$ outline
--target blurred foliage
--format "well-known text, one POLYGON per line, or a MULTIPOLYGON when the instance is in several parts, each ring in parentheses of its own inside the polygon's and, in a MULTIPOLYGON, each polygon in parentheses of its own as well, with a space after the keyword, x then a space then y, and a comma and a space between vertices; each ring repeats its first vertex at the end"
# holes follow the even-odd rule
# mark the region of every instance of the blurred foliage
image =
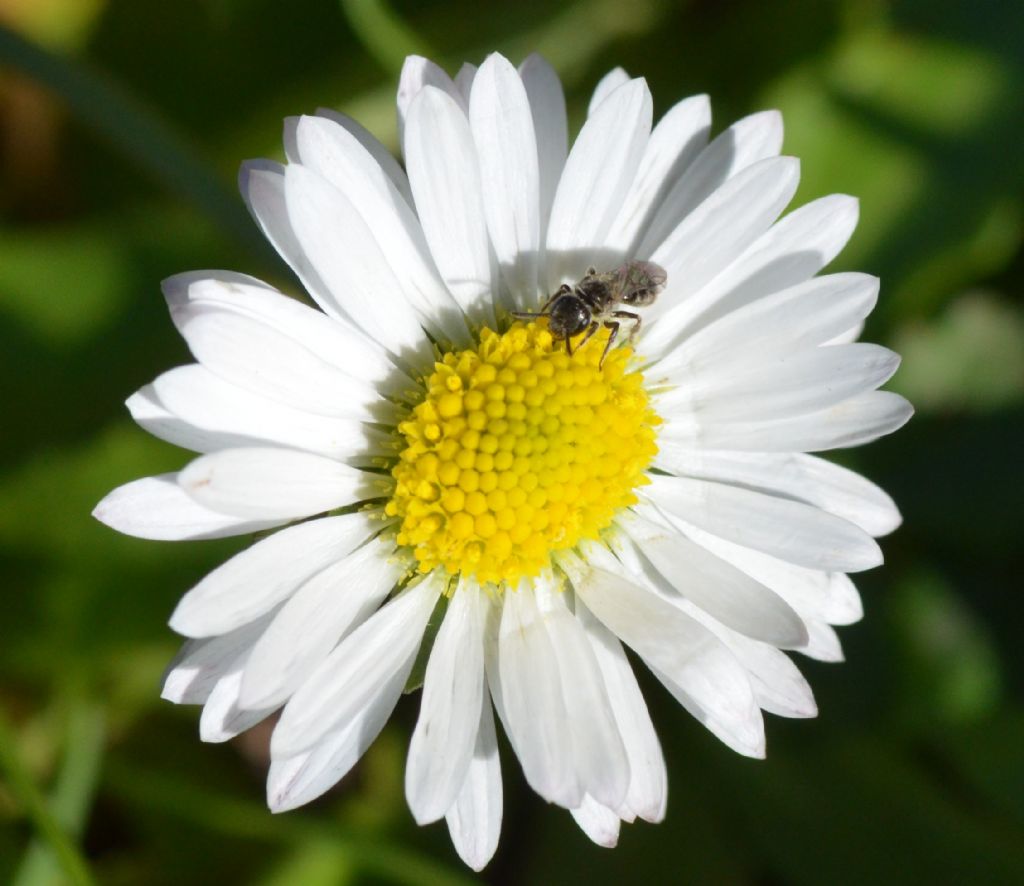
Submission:
POLYGON ((786 118, 788 151, 804 158, 800 202, 836 190, 862 198, 861 228, 837 265, 881 275, 883 296, 866 336, 900 348, 906 365, 893 384, 919 405, 916 419, 897 437, 841 457, 891 490, 905 511, 906 526, 885 543, 888 565, 861 578, 868 618, 842 632, 848 661, 841 667, 804 663, 822 708, 817 722, 769 722, 770 758, 748 762, 720 746, 655 686, 646 687, 671 770, 670 806, 662 826, 628 826, 615 853, 591 846, 563 811, 548 808, 527 790, 510 754, 505 753, 506 811, 501 847, 482 879, 494 883, 643 882, 842 884, 1024 882, 1024 736, 1020 505, 1024 481, 1024 154, 1024 3, 927 0, 665 2, 408 0, 389 7, 363 0, 178 0, 0 0, 0 300, 0 549, 3 559, 0 880, 30 886, 93 878, 109 883, 467 883, 442 825, 417 830, 404 807, 401 770, 418 699, 409 697, 362 764, 337 790, 311 808, 273 819, 261 804, 267 734, 257 731, 223 747, 199 744, 195 710, 162 704, 155 687, 176 643, 164 624, 179 594, 239 543, 164 545, 121 537, 90 520, 92 504, 119 482, 178 467, 183 455, 132 427, 121 403, 131 391, 187 356, 167 320, 157 284, 167 274, 200 267, 227 267, 295 285, 247 224, 233 189, 234 170, 246 156, 279 156, 280 118, 330 103, 354 115, 394 146, 394 72, 407 48, 428 46, 450 70, 495 48, 517 57, 539 48, 565 76, 572 119, 581 120, 592 84, 614 64, 649 78, 660 113, 687 93, 710 92, 719 126, 760 107, 779 106, 786 118))

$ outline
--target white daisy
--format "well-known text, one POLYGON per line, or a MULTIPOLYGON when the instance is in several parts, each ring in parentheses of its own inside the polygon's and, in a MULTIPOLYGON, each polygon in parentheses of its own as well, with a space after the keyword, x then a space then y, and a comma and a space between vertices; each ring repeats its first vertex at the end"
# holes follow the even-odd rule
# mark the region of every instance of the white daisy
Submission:
POLYGON ((225 272, 183 274, 164 283, 172 317, 198 362, 169 371, 128 399, 130 413, 150 433, 202 454, 178 473, 136 480, 110 493, 95 510, 100 520, 125 533, 155 539, 212 538, 279 529, 233 557, 185 595, 170 622, 187 640, 165 679, 164 698, 203 706, 200 730, 205 741, 224 741, 280 710, 271 745, 268 800, 275 812, 310 802, 344 776, 383 728, 419 657, 429 655, 406 772, 407 799, 417 822, 446 819, 459 855, 480 870, 497 846, 503 804, 493 706, 530 785, 546 800, 566 807, 595 842, 614 845, 621 820, 663 818, 667 777, 658 741, 622 644, 631 648, 682 705, 731 748, 752 757, 765 755, 762 709, 789 718, 815 715, 812 692, 783 648, 828 661, 842 658, 833 626, 860 618, 860 599, 847 575, 882 563, 875 537, 893 531, 901 518, 886 493, 855 473, 804 453, 864 443, 903 425, 912 411, 900 396, 875 390, 897 369, 896 354, 855 340, 877 297, 878 280, 857 272, 816 276, 848 240, 858 217, 856 200, 835 194, 781 216, 797 187, 799 163, 780 154, 783 124, 775 111, 748 116, 709 141, 710 109, 705 95, 682 100, 653 127, 648 86, 616 69, 601 81, 570 151, 562 87, 550 66, 534 55, 518 68, 495 54, 454 79, 421 57, 407 60, 397 95, 404 168, 359 124, 331 111, 289 120, 285 129, 288 163, 249 162, 241 174, 241 189, 254 217, 322 310, 310 309, 252 278, 225 272), (547 319, 513 320, 512 312, 534 312, 559 287, 635 259, 663 267, 668 285, 642 315, 640 335, 621 334, 604 360, 606 329, 570 355, 547 319))

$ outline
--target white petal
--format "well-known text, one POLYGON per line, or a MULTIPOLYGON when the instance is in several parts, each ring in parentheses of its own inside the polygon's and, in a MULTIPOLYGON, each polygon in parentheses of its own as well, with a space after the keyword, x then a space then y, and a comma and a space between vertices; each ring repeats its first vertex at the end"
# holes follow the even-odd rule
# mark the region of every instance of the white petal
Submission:
POLYGON ((747 670, 757 703, 764 710, 775 715, 790 718, 812 718, 817 716, 818 710, 811 687, 787 655, 775 647, 734 634, 731 638, 723 638, 742 666, 747 670))
POLYGON ((249 651, 268 623, 268 618, 262 618, 226 633, 208 638, 186 640, 166 670, 162 683, 161 698, 177 704, 204 704, 218 681, 227 673, 241 656, 249 651))
POLYGON ((620 86, 628 82, 630 78, 627 72, 621 67, 616 67, 603 76, 597 84, 591 98, 588 108, 588 116, 594 114, 602 102, 620 86))
POLYGON ((634 179, 605 238, 605 246, 622 258, 636 254, 640 239, 672 187, 706 144, 711 122, 710 102, 705 94, 685 99, 673 106, 656 124, 647 143, 634 179))
POLYGON ((743 636, 718 622, 708 614, 686 600, 679 600, 681 608, 719 637, 746 671, 758 705, 766 711, 781 716, 795 718, 807 718, 817 716, 817 708, 810 686, 787 655, 772 645, 743 636))
POLYGON ((239 187, 242 197, 254 219, 268 240, 293 270, 311 296, 324 311, 335 318, 343 318, 325 284, 313 267, 299 242, 287 213, 284 189, 284 165, 268 160, 251 160, 242 164, 239 174, 239 187))
POLYGON ((257 532, 280 524, 284 520, 272 519, 255 519, 220 513, 202 505, 186 494, 178 482, 179 474, 170 473, 136 480, 116 488, 101 500, 92 512, 94 517, 119 532, 141 538, 156 540, 174 540, 218 538, 257 532))
POLYGON ((576 599, 576 616, 584 627, 603 677, 618 728, 627 752, 630 770, 630 784, 625 800, 617 814, 631 821, 636 815, 652 823, 663 820, 667 799, 667 773, 660 745, 645 702, 631 667, 619 642, 611 632, 592 615, 581 600, 576 599))
POLYGON ((892 499, 880 488, 855 472, 817 457, 794 453, 754 453, 683 449, 668 439, 661 441, 655 463, 657 467, 677 475, 707 479, 746 487, 805 501, 857 525, 874 537, 885 535, 896 529, 901 523, 901 516, 892 499))
POLYGON ((913 407, 900 395, 886 391, 875 391, 851 398, 829 409, 776 421, 730 422, 699 424, 692 420, 668 421, 661 428, 661 436, 675 438, 682 445, 743 451, 781 452, 788 451, 820 451, 861 445, 893 432, 904 425, 913 414, 913 407))
POLYGON ((653 321, 674 305, 691 296, 738 257, 746 248, 772 224, 792 198, 799 180, 799 162, 792 157, 776 157, 761 161, 734 176, 706 199, 673 230, 650 257, 668 272, 667 288, 646 311, 645 318, 653 321))
POLYGON ((362 710, 398 675, 408 676, 423 637, 424 628, 445 581, 443 576, 435 572, 397 596, 343 640, 298 690, 287 704, 272 739, 271 750, 273 758, 291 757, 312 748, 328 733, 343 728, 362 710))
POLYGON ((581 790, 601 804, 616 809, 623 803, 630 783, 629 761, 595 655, 580 624, 568 610, 562 590, 550 577, 542 575, 535 582, 538 601, 558 663, 567 718, 562 726, 571 733, 574 763, 581 790))
POLYGON ((580 279, 590 265, 608 266, 607 254, 598 249, 622 204, 633 179, 651 131, 652 98, 643 79, 631 81, 615 90, 588 119, 570 151, 553 203, 546 241, 547 291, 553 292, 561 283, 580 279))
POLYGON ((492 857, 497 847, 502 819, 503 795, 499 756, 491 707, 485 690, 475 748, 462 788, 455 802, 447 812, 446 819, 452 841, 461 859, 476 872, 482 870, 492 857))
POLYGON ((796 666, 784 652, 769 645, 738 636, 734 636, 725 642, 749 674, 756 701, 762 709, 776 715, 791 718, 812 718, 817 716, 818 710, 811 687, 796 666))
POLYGON ((164 280, 161 288, 172 310, 190 303, 210 304, 258 320, 298 343, 324 362, 373 387, 391 393, 407 388, 412 384, 411 378, 396 369, 384 351, 357 328, 346 321, 329 317, 281 293, 257 279, 223 271, 197 271, 173 276, 164 280))
POLYGON ((506 589, 498 636, 497 673, 489 666, 487 675, 508 735, 530 786, 548 801, 573 809, 581 802, 582 792, 577 781, 572 753, 572 737, 566 726, 566 707, 559 675, 558 659, 531 586, 524 579, 516 590, 506 589))
POLYGON ((127 405, 136 421, 154 435, 198 452, 211 452, 229 448, 268 444, 294 448, 366 465, 368 458, 393 454, 389 439, 363 422, 353 419, 333 418, 301 411, 255 394, 226 381, 198 364, 193 364, 168 371, 128 399, 127 405))
MULTIPOLYGON (((820 620, 832 624, 849 624, 858 621, 863 614, 860 598, 854 585, 844 573, 830 572, 805 568, 721 538, 673 516, 661 514, 688 537, 772 590, 785 600, 800 616, 806 625, 812 620, 820 620)), ((658 518, 658 512, 651 514, 648 506, 638 506, 637 513, 658 518)))
POLYGON ((808 620, 808 627, 810 635, 809 644, 799 651, 810 658, 826 662, 841 662, 845 659, 838 635, 832 627, 824 622, 808 620))
MULTIPOLYGON (((368 330, 370 342, 382 342, 399 356, 405 339, 395 340, 395 335, 404 332, 414 348, 426 346, 419 338, 423 333, 411 321, 397 322, 395 330, 383 339, 374 336, 375 325, 359 307, 358 294, 373 294, 376 280, 384 287, 391 275, 391 270, 361 218, 351 219, 356 213, 348 201, 340 208, 331 204, 331 188, 311 172, 313 191, 320 183, 321 198, 305 209, 289 208, 285 167, 270 161, 248 161, 240 170, 239 185, 250 211, 267 237, 295 272, 317 304, 336 321, 353 330, 368 330), (355 272, 346 274, 343 260, 332 256, 322 242, 334 236, 334 245, 342 241, 351 252, 355 272), (316 255, 310 255, 310 242, 300 234, 295 224, 295 215, 302 216, 307 234, 313 229, 313 245, 322 247, 316 255), (346 290, 362 281, 363 286, 354 300, 346 290), (329 227, 317 237, 316 224, 321 222, 329 227), (372 242, 368 250, 364 245, 372 242)), ((389 292, 399 297, 396 285, 381 296, 386 299, 389 292)), ((291 203, 302 202, 293 197, 291 203)), ((376 358, 367 365, 376 365, 376 358)))
POLYGON ((289 161, 306 166, 348 194, 354 178, 362 178, 361 184, 374 189, 379 196, 392 203, 396 208, 403 203, 408 211, 410 204, 401 194, 393 179, 384 169, 379 161, 354 132, 332 117, 318 114, 314 116, 305 115, 286 119, 286 148, 289 161))
MULTIPOLYGON (((787 215, 762 235, 727 269, 691 298, 674 306, 659 322, 659 328, 645 342, 646 353, 659 354, 672 350, 671 340, 678 342, 683 335, 689 336, 729 314, 774 293, 806 282, 837 255, 852 234, 858 219, 858 201, 853 197, 835 194, 811 202, 787 215)), ((817 309, 828 312, 828 303, 824 297, 817 309)), ((765 330, 764 341, 774 341, 771 331, 765 330)), ((816 319, 812 312, 803 322, 816 319)))
POLYGON ((736 122, 712 141, 694 160, 670 190, 648 227, 637 253, 641 258, 651 255, 680 223, 718 188, 731 178, 759 161, 777 156, 781 148, 783 131, 781 115, 775 110, 751 115, 736 122))
POLYGON ((755 364, 732 361, 728 356, 719 362, 703 366, 677 387, 659 396, 656 409, 663 415, 681 416, 688 412, 697 414, 702 422, 776 420, 820 411, 878 387, 890 378, 899 366, 900 356, 882 346, 865 343, 855 343, 807 349, 759 361, 755 364))
POLYGON ((398 125, 399 143, 404 145, 405 122, 409 108, 424 86, 432 86, 441 90, 463 103, 465 109, 464 99, 449 75, 435 63, 421 56, 412 55, 405 59, 400 76, 397 94, 398 125))
POLYGON ((601 545, 592 543, 582 546, 587 564, 572 555, 561 554, 559 562, 570 576, 576 591, 593 614, 627 645, 634 649, 679 701, 712 732, 739 752, 752 756, 764 756, 763 723, 745 672, 725 646, 709 631, 663 598, 606 568, 617 568, 615 558, 601 545))
POLYGON ((204 637, 227 633, 267 613, 310 577, 331 563, 342 559, 385 525, 373 513, 358 512, 344 515, 313 520, 281 530, 237 554, 208 575, 181 599, 170 620, 171 629, 187 636, 204 637))
POLYGON ((314 354, 300 341, 283 334, 281 330, 258 320, 205 302, 191 302, 172 308, 172 318, 198 361, 209 370, 229 382, 259 395, 301 410, 327 416, 373 420, 386 420, 394 414, 390 405, 380 401, 378 394, 363 380, 346 374, 314 354))
POLYGON ((844 344, 851 343, 858 340, 864 329, 865 325, 864 321, 860 321, 855 325, 829 340, 826 344, 844 344))
POLYGON ((498 271, 488 237, 477 152, 465 112, 448 94, 429 86, 422 90, 410 108, 406 130, 405 151, 417 208, 426 238, 443 279, 467 315, 479 323, 494 323, 493 294, 498 288, 498 271))
MULTIPOLYGON (((825 598, 827 607, 824 614, 824 620, 828 623, 834 625, 844 625, 856 623, 862 619, 864 613, 863 606, 859 591, 850 577, 844 573, 834 573, 828 573, 828 582, 825 598)), ((800 601, 795 601, 795 594, 790 595, 791 604, 799 609, 800 601)))
POLYGON ((389 177, 399 192, 410 206, 413 201, 406 173, 393 155, 381 142, 359 123, 347 115, 329 108, 318 108, 316 114, 331 120, 344 128, 356 138, 389 177))
POLYGON ((475 582, 463 581, 449 602, 447 611, 434 643, 426 669, 419 716, 410 744, 405 774, 406 801, 419 825, 439 820, 455 802, 460 792, 474 753, 484 695, 483 633, 486 602, 481 600, 483 592, 475 582))
POLYGON ((640 550, 671 588, 725 625, 746 636, 782 647, 797 647, 807 642, 806 628, 796 612, 776 594, 768 588, 681 534, 635 515, 624 513, 619 516, 618 522, 636 543, 640 550))
POLYGON ((281 608, 255 646, 246 664, 239 701, 240 706, 247 708, 263 708, 282 704, 331 651, 340 639, 374 612, 402 575, 404 568, 394 556, 394 543, 377 538, 369 542, 306 581, 281 608))
POLYGON ((762 713, 753 692, 747 672, 737 663, 741 670, 750 695, 750 708, 743 717, 722 718, 708 704, 702 704, 692 692, 692 688, 684 685, 648 663, 652 672, 678 702, 696 719, 729 748, 742 755, 761 760, 766 757, 766 743, 762 713))
POLYGON ((541 227, 540 235, 542 243, 546 237, 547 225, 555 193, 566 159, 568 147, 568 131, 565 99, 561 83, 553 67, 540 55, 533 53, 520 64, 519 71, 529 100, 537 143, 539 172, 541 227))
POLYGON ((464 113, 468 110, 469 98, 474 80, 478 69, 476 65, 466 62, 461 66, 454 79, 454 83, 461 99, 461 103, 464 113))
POLYGON ((314 515, 380 495, 379 484, 386 481, 323 456, 283 449, 252 447, 226 450, 201 456, 190 463, 178 476, 178 484, 198 503, 225 513, 262 520, 288 520, 314 515))
POLYGON ((400 672, 387 681, 365 706, 358 710, 344 726, 322 738, 311 751, 288 757, 273 756, 269 770, 267 782, 267 803, 272 812, 277 813, 291 810, 310 802, 323 794, 347 774, 377 737, 389 718, 401 694, 407 678, 407 672, 400 672))
POLYGON ((268 717, 275 709, 245 710, 238 706, 238 698, 244 661, 244 656, 230 671, 218 680, 203 708, 200 718, 200 737, 203 742, 218 743, 230 740, 268 717))
MULTIPOLYGON (((470 342, 464 320, 458 307, 438 276, 419 222, 412 210, 374 160, 350 133, 325 118, 305 116, 299 119, 296 130, 296 140, 301 163, 339 191, 366 225, 406 299, 420 319, 421 324, 436 336, 465 348, 470 342)), ((336 249, 343 260, 348 252, 345 243, 335 243, 336 249)))
POLYGON ((318 277, 322 279, 331 300, 332 312, 348 319, 397 357, 423 367, 430 366, 431 349, 413 308, 407 301, 392 268, 363 217, 347 197, 315 173, 299 165, 289 165, 284 174, 285 201, 290 222, 301 247, 318 277))
POLYGON ((153 436, 175 445, 197 452, 208 452, 231 446, 245 445, 245 439, 222 432, 194 426, 171 413, 163 405, 151 385, 146 385, 127 399, 125 404, 135 422, 153 436))
POLYGON ((528 96, 519 74, 508 60, 493 53, 481 66, 474 80, 470 98, 469 117, 479 160, 486 218, 493 247, 513 304, 522 308, 535 302, 538 291, 538 262, 542 242, 540 238, 540 195, 538 151, 528 96))
POLYGON ((607 848, 614 848, 618 842, 620 826, 620 817, 611 810, 586 794, 580 806, 570 811, 574 819, 581 829, 595 844, 607 848))
POLYGON ((809 568, 845 572, 860 571, 880 565, 882 557, 879 547, 870 536, 854 524, 809 505, 749 489, 696 479, 655 475, 651 477, 652 483, 644 489, 644 495, 661 509, 718 536, 809 568))
POLYGON ((833 336, 867 316, 876 305, 879 279, 866 274, 843 273, 818 277, 741 306, 689 335, 679 313, 688 311, 689 301, 671 309, 642 340, 642 352, 654 356, 663 355, 654 372, 667 381, 676 383, 706 363, 727 358, 752 364, 771 356, 786 354, 799 349, 828 343, 833 336), (677 336, 678 322, 683 324, 684 331, 677 336))

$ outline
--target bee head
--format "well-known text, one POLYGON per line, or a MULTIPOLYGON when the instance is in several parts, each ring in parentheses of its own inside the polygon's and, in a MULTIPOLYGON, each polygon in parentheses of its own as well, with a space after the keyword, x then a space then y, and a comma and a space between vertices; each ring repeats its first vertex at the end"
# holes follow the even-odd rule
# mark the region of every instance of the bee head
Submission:
POLYGON ((592 321, 591 312, 585 303, 576 295, 569 294, 558 297, 551 307, 549 315, 549 329, 553 336, 559 339, 567 339, 584 331, 592 321))

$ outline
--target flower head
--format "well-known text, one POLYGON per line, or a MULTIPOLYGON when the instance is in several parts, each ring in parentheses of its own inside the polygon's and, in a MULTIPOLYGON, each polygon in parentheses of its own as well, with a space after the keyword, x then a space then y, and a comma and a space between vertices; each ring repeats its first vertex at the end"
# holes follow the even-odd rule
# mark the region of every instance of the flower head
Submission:
POLYGON ((496 710, 528 782, 543 798, 567 808, 595 842, 614 844, 620 821, 664 816, 667 779, 658 740, 622 644, 631 648, 682 705, 732 749, 759 758, 765 750, 762 710, 791 718, 815 715, 813 694, 784 649, 831 661, 842 657, 833 628, 861 617, 858 594, 847 575, 882 562, 875 538, 896 528, 900 515, 886 494, 857 474, 805 453, 855 445, 893 431, 911 415, 904 399, 876 389, 897 369, 895 354, 855 340, 877 296, 877 280, 857 273, 818 275, 853 233, 858 205, 835 194, 781 216, 797 188, 798 163, 779 154, 783 130, 777 113, 754 114, 709 140, 710 110, 704 95, 679 102, 654 127, 648 86, 617 69, 601 81, 570 151, 562 89, 551 67, 534 55, 517 68, 496 54, 453 80, 426 59, 409 58, 397 92, 404 168, 358 123, 330 111, 287 121, 287 165, 255 161, 242 168, 241 190, 256 220, 320 308, 316 311, 252 278, 225 272, 186 273, 164 283, 171 315, 198 362, 163 374, 127 401, 134 418, 151 433, 201 454, 178 473, 137 480, 110 493, 95 514, 118 530, 146 538, 195 539, 277 530, 223 564, 184 596, 170 622, 187 640, 166 676, 165 698, 202 705, 202 739, 221 742, 281 710, 272 738, 268 796, 272 810, 292 809, 325 792, 351 768, 384 726, 420 654, 427 656, 419 718, 409 749, 405 791, 417 822, 446 818, 459 855, 479 870, 495 852, 501 820, 501 777, 492 710, 496 710), (429 649, 421 650, 430 619, 439 627, 429 649))

